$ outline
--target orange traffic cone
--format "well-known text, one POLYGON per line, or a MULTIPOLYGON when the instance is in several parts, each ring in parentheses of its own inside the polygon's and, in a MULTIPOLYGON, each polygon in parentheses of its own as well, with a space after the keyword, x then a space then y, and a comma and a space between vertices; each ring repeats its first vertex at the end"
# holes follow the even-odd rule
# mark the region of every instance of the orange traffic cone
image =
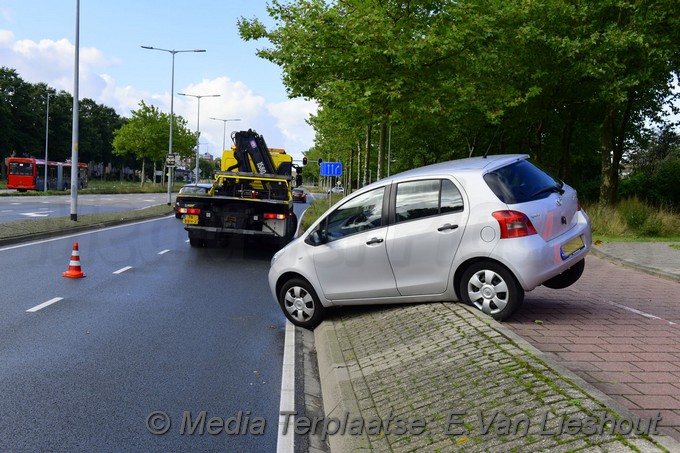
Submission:
POLYGON ((79 255, 78 242, 74 242, 73 250, 71 256, 68 269, 66 272, 62 272, 64 277, 75 278, 81 278, 87 276, 81 270, 79 255))

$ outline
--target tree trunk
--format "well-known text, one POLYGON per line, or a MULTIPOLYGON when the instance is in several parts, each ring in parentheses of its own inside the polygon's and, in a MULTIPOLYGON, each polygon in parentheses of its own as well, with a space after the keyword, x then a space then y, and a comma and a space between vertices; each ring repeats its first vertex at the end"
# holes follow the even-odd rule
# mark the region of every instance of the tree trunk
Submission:
POLYGON ((357 163, 356 167, 357 169, 357 173, 356 184, 357 188, 361 188, 361 174, 362 170, 361 163, 361 141, 357 139, 357 163))
POLYGON ((566 121, 562 129, 560 149, 560 154, 557 177, 563 180, 570 180, 570 151, 575 121, 573 113, 569 113, 566 121))
POLYGON ((354 152, 352 146, 349 149, 349 158, 348 167, 345 171, 344 176, 345 181, 344 186, 348 192, 347 193, 351 192, 352 186, 352 170, 354 162, 354 152))
POLYGON ((384 172, 385 164, 385 153, 387 138, 387 123, 390 118, 386 115, 381 122, 380 126, 379 137, 378 160, 378 164, 376 180, 380 180, 385 176, 384 172))
POLYGON ((140 186, 143 190, 144 186, 145 180, 145 161, 143 158, 142 162, 141 177, 141 186, 140 186))
POLYGON ((631 89, 628 93, 627 101, 623 111, 620 123, 617 128, 616 119, 619 108, 612 106, 608 109, 604 119, 601 134, 602 167, 601 172, 602 179, 600 189, 600 203, 604 205, 614 204, 616 202, 619 179, 619 168, 623 154, 625 142, 625 134, 630 115, 635 97, 635 92, 631 89))
POLYGON ((370 183, 369 178, 370 180, 369 172, 370 168, 371 144, 371 138, 372 126, 370 123, 367 127, 366 137, 366 141, 364 157, 364 162, 362 183, 361 185, 362 187, 367 184, 370 183))

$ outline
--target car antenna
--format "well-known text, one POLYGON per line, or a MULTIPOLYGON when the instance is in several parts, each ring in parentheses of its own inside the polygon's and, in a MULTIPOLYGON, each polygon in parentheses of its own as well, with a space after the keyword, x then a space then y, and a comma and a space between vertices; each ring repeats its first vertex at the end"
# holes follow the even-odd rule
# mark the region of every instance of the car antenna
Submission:
POLYGON ((489 144, 485 153, 483 156, 484 159, 486 159, 489 152, 492 144, 497 134, 499 127, 498 125, 492 139, 489 144))

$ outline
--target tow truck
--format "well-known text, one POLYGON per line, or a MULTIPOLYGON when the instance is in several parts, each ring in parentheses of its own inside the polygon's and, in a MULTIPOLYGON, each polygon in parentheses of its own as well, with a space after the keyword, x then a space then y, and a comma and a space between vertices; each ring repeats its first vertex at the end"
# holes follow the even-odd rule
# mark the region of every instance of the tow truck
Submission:
POLYGON ((216 174, 212 187, 206 195, 182 196, 178 210, 192 247, 203 247, 226 243, 230 237, 240 235, 272 240, 282 246, 288 243, 294 236, 297 229, 297 216, 293 213, 292 188, 292 157, 282 149, 276 148, 269 149, 263 137, 253 130, 233 132, 232 137, 235 146, 223 151, 220 170, 216 174))

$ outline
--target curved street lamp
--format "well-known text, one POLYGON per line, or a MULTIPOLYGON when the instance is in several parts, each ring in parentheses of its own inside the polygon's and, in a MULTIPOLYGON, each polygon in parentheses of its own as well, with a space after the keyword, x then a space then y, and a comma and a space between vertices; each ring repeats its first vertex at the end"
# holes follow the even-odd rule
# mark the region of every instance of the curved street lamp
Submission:
POLYGON ((220 94, 204 95, 197 95, 181 93, 176 93, 179 95, 197 98, 198 102, 197 130, 197 137, 196 156, 195 179, 195 183, 198 184, 199 180, 199 159, 200 155, 199 152, 200 130, 200 102, 201 98, 206 97, 220 97, 220 94))
POLYGON ((240 121, 240 119, 222 119, 213 117, 209 118, 213 120, 222 121, 223 123, 223 140, 222 151, 226 150, 225 149, 226 143, 226 123, 230 121, 240 121))
MULTIPOLYGON (((169 146, 168 155, 173 154, 173 133, 174 111, 174 70, 175 54, 180 53, 187 53, 192 52, 201 53, 207 51, 203 49, 185 50, 164 49, 148 46, 141 46, 143 49, 163 51, 172 54, 172 60, 171 105, 170 119, 169 140, 169 146)), ((168 205, 171 205, 172 201, 172 178, 171 180, 172 173, 172 169, 168 169, 168 205)))

